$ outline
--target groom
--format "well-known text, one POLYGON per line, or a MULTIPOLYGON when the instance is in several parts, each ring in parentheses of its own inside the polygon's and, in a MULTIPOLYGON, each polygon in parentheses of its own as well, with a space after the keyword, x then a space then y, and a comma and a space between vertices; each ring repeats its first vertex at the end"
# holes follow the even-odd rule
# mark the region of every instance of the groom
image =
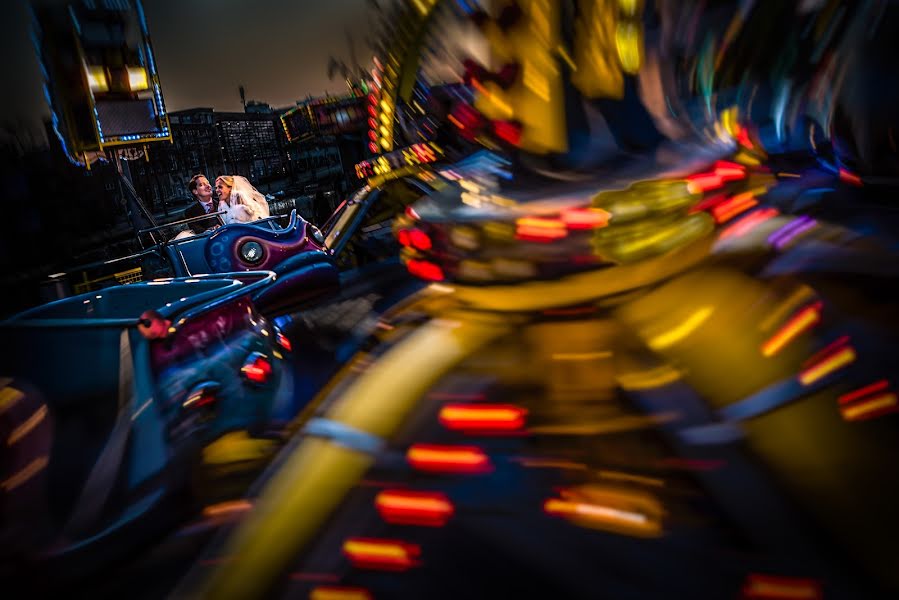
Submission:
MULTIPOLYGON (((212 194, 212 187, 204 174, 197 174, 192 177, 188 184, 188 189, 197 201, 184 211, 184 218, 198 217, 206 214, 216 212, 216 204, 213 199, 212 194)), ((192 222, 188 224, 193 233, 200 234, 209 229, 219 226, 222 223, 216 215, 207 219, 203 219, 192 222)))

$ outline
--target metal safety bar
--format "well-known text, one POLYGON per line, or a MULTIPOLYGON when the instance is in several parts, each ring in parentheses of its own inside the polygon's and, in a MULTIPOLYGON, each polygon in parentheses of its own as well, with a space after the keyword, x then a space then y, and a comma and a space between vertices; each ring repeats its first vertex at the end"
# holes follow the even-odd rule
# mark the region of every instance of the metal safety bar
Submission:
POLYGON ((194 222, 207 219, 213 216, 224 215, 227 211, 217 211, 194 217, 191 217, 152 227, 139 230, 138 234, 150 233, 175 226, 194 222))

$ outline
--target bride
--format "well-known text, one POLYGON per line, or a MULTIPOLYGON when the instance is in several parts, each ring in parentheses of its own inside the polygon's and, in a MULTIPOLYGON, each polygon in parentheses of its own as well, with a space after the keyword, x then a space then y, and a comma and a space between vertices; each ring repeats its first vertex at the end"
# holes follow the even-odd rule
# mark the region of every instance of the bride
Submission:
POLYGON ((247 222, 269 217, 270 213, 267 200, 245 177, 239 176, 221 175, 215 181, 215 190, 219 199, 218 210, 226 212, 222 216, 225 224, 247 222))

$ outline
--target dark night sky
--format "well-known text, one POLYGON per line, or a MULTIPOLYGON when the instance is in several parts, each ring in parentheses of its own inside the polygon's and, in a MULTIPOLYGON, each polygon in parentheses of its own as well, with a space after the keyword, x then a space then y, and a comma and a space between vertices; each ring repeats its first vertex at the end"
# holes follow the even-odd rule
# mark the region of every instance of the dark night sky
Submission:
MULTIPOLYGON (((366 8, 366 0, 143 0, 167 108, 173 110, 208 105, 220 111, 241 110, 237 87, 245 84, 248 99, 265 101, 275 106, 287 106, 308 95, 321 95, 327 91, 339 93, 347 89, 339 77, 331 82, 327 76, 328 57, 332 55, 348 60, 349 52, 344 30, 349 30, 354 36, 358 58, 364 65, 370 64, 370 52, 365 41, 371 11, 366 8)), ((31 44, 26 0, 0 0, 0 80, 5 86, 0 98, 1 120, 8 122, 22 119, 35 123, 46 112, 37 63, 31 44)))

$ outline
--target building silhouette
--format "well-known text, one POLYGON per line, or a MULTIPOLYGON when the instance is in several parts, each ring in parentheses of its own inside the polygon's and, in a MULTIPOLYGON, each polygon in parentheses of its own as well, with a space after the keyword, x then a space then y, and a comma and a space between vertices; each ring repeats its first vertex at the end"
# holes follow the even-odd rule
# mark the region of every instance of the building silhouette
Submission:
MULTIPOLYGON (((161 224, 177 220, 194 200, 186 186, 193 175, 201 172, 211 180, 223 174, 244 176, 269 197, 273 212, 284 213, 295 207, 303 217, 321 226, 342 199, 363 183, 355 177, 354 164, 365 157, 364 118, 360 117, 365 98, 357 92, 341 97, 312 98, 280 110, 259 102, 248 101, 245 112, 218 112, 208 106, 170 112, 171 142, 159 142, 122 151, 122 167, 147 208, 161 224), (288 114, 304 119, 289 124, 303 126, 302 135, 289 140, 283 115, 288 114)), ((48 145, 26 149, 15 138, 2 143, 4 195, 16 208, 6 217, 0 241, 0 290, 6 294, 2 313, 39 302, 37 285, 51 273, 69 270, 72 266, 126 255, 140 249, 133 220, 113 161, 101 159, 86 167, 71 164, 50 123, 45 123, 48 145)))
POLYGON ((183 209, 192 199, 186 186, 193 174, 204 173, 212 182, 217 175, 240 175, 246 177, 263 192, 281 189, 288 183, 289 169, 285 138, 274 113, 261 113, 217 112, 210 108, 194 108, 170 113, 172 144, 156 144, 147 149, 147 154, 141 159, 130 161, 129 167, 135 187, 146 203, 155 212, 167 215, 172 211, 183 209))

